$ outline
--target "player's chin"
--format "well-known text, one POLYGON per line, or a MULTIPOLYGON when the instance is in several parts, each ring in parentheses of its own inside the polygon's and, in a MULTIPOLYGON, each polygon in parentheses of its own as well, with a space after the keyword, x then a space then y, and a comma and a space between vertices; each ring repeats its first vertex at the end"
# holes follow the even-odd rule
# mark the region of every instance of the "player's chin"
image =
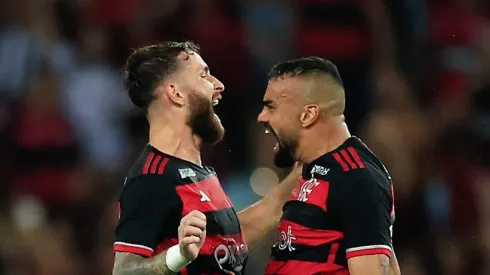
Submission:
POLYGON ((219 143, 223 140, 225 135, 225 131, 224 128, 221 128, 219 132, 215 137, 213 141, 209 142, 212 146, 213 146, 219 143))

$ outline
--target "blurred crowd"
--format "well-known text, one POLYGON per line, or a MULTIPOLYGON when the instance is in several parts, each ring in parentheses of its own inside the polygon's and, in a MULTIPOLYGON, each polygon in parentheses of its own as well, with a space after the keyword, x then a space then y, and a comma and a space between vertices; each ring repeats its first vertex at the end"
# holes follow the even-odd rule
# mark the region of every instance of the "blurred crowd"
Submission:
MULTIPOLYGON (((165 40, 193 40, 201 46, 203 56, 213 72, 227 87, 217 111, 227 130, 227 136, 221 144, 204 150, 204 160, 215 167, 238 210, 256 201, 266 188, 249 180, 259 166, 280 178, 287 172, 274 168, 272 161, 273 140, 268 139, 256 119, 267 80, 266 73, 274 63, 293 57, 315 55, 327 58, 337 63, 347 92, 346 118, 351 131, 366 142, 391 171, 395 183, 396 215, 394 245, 404 275, 445 275, 490 274, 490 1, 480 0, 170 0, 1 0, 0 9, 0 275, 21 275, 110 274, 113 262, 112 245, 114 228, 117 222, 116 202, 127 170, 147 141, 147 125, 143 114, 131 106, 122 86, 122 66, 131 49, 165 40)), ((251 253, 247 275, 261 274, 268 253, 267 240, 251 253)))

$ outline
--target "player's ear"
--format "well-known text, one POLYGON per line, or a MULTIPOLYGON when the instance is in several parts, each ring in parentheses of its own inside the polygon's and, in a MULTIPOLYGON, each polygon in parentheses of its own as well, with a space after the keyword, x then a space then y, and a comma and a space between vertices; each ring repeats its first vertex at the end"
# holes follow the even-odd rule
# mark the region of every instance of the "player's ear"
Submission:
POLYGON ((302 127, 307 128, 314 124, 319 118, 320 114, 320 106, 316 104, 309 104, 304 106, 303 111, 300 116, 300 120, 302 127))
POLYGON ((167 85, 162 85, 163 92, 168 99, 174 104, 181 107, 185 105, 185 102, 184 95, 180 90, 176 84, 165 84, 167 85))

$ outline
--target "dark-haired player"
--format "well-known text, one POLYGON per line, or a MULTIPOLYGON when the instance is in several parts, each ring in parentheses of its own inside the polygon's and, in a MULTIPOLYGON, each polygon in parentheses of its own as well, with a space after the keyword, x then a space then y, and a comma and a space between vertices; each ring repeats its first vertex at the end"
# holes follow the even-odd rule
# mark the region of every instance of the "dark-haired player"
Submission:
POLYGON ((116 230, 114 275, 132 274, 159 275, 176 273, 190 275, 243 274, 249 248, 269 229, 277 225, 281 215, 281 209, 294 187, 296 179, 291 175, 287 184, 278 185, 271 193, 258 203, 236 215, 230 200, 223 191, 215 171, 210 167, 201 165, 200 148, 203 143, 213 144, 221 140, 225 131, 212 107, 220 101, 224 85, 214 77, 198 52, 198 47, 192 43, 167 42, 162 44, 145 47, 137 50, 128 58, 126 66, 125 86, 133 103, 145 110, 150 127, 149 142, 144 151, 128 173, 119 203, 120 219, 116 230))
POLYGON ((304 162, 302 176, 290 199, 283 208, 283 215, 278 229, 277 240, 272 248, 272 257, 266 268, 266 274, 303 275, 321 274, 384 275, 400 273, 391 242, 392 227, 394 222, 393 188, 390 176, 384 166, 360 139, 351 135, 344 121, 345 96, 342 81, 335 65, 327 60, 316 57, 309 57, 289 61, 275 66, 269 73, 269 82, 264 97, 264 107, 258 118, 277 138, 275 162, 279 167, 291 165, 295 159, 304 162))

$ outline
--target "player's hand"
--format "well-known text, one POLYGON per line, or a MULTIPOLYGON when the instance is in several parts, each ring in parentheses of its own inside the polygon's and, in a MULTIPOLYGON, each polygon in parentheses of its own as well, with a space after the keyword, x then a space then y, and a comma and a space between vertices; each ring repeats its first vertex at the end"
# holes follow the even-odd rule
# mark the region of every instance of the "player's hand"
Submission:
POLYGON ((303 168, 303 162, 297 161, 296 161, 291 172, 292 173, 298 174, 301 175, 303 168))
POLYGON ((290 172, 290 177, 294 178, 296 180, 300 177, 301 177, 303 169, 303 163, 298 161, 296 161, 290 172))
POLYGON ((189 261, 196 259, 203 245, 206 235, 206 217, 201 211, 193 210, 181 219, 180 225, 178 229, 178 235, 181 254, 185 256, 189 261))

